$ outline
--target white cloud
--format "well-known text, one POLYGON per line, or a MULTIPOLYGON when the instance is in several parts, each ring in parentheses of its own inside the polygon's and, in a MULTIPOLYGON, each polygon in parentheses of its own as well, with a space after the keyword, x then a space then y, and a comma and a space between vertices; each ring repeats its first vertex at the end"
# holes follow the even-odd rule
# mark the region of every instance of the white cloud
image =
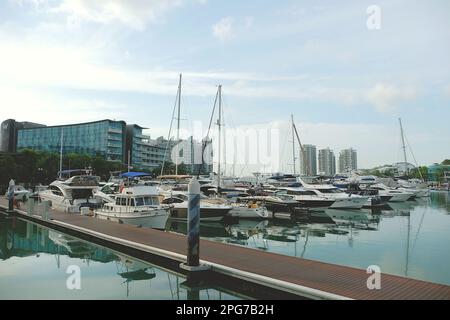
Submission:
POLYGON ((20 6, 31 5, 36 9, 40 8, 51 13, 62 14, 67 15, 67 23, 71 28, 75 28, 80 25, 83 21, 92 22, 103 24, 109 24, 114 22, 118 22, 137 30, 144 30, 149 23, 154 23, 162 20, 168 11, 181 5, 185 0, 63 0, 56 5, 55 2, 46 0, 10 0, 20 6))
POLYGON ((419 93, 416 87, 408 86, 400 87, 395 85, 379 83, 369 90, 367 94, 367 98, 368 102, 374 105, 377 111, 382 112, 388 112, 393 110, 397 105, 402 103, 406 101, 410 101, 414 99, 418 96, 419 93))
POLYGON ((49 93, 43 90, 35 90, 28 87, 18 87, 0 86, 1 105, 6 107, 0 108, 0 120, 12 118, 21 121, 25 120, 52 125, 57 125, 62 123, 73 123, 91 121, 108 118, 112 119, 116 118, 119 119, 123 117, 123 111, 126 107, 96 99, 89 100, 79 99, 68 100, 49 93), (70 111, 70 117, 66 116, 70 111))
POLYGON ((223 18, 213 26, 213 35, 217 38, 222 41, 226 41, 231 39, 233 35, 233 27, 234 19, 230 17, 227 17, 223 18))
POLYGON ((216 23, 212 26, 213 36, 220 40, 220 41, 224 42, 228 41, 232 39, 238 34, 252 28, 255 20, 254 16, 246 16, 245 18, 237 20, 232 17, 227 16, 223 18, 216 23))
POLYGON ((8 0, 12 3, 14 3, 22 7, 23 7, 26 5, 32 5, 36 8, 40 7, 39 6, 47 4, 48 1, 46 0, 8 0))

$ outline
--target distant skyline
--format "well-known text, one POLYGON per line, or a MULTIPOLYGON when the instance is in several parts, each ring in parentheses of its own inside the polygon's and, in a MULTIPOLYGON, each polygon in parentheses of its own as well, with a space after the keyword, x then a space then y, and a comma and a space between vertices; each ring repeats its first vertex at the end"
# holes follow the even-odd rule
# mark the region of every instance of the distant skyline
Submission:
MULTIPOLYGON (((337 155, 340 150, 352 147, 358 151, 358 168, 367 168, 402 161, 398 117, 402 117, 406 135, 419 165, 427 165, 450 158, 450 125, 450 2, 443 0, 421 1, 392 0, 376 1, 276 1, 150 0, 10 0, 0 2, 0 121, 10 118, 52 125, 91 121, 108 118, 139 124, 149 128, 148 133, 154 138, 167 134, 178 83, 178 74, 183 72, 182 113, 182 128, 189 131, 200 120, 207 127, 218 83, 223 85, 225 120, 229 128, 279 128, 282 142, 289 143, 289 116, 293 113, 303 143, 316 145, 318 150, 329 146, 337 155), (381 30, 367 29, 367 8, 374 4, 381 8, 381 30)), ((282 168, 288 170, 292 160, 287 145, 281 145, 282 168)))

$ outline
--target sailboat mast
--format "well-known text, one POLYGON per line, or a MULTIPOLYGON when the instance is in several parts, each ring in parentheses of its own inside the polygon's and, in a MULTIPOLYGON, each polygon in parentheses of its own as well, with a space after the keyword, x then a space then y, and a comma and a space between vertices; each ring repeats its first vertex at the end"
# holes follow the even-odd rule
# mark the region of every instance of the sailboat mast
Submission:
POLYGON ((292 138, 292 147, 293 165, 293 173, 295 176, 296 172, 296 168, 295 153, 295 145, 294 128, 294 119, 292 113, 291 115, 291 120, 292 138))
POLYGON ((177 120, 177 140, 176 157, 176 161, 175 174, 178 175, 179 149, 179 141, 180 123, 180 119, 181 99, 181 87, 182 79, 182 75, 181 73, 179 77, 178 96, 178 101, 177 120))
POLYGON ((222 96, 221 92, 223 86, 219 85, 218 90, 219 110, 218 115, 219 113, 218 123, 217 121, 218 127, 218 175, 218 191, 221 186, 221 135, 222 115, 222 96))
MULTIPOLYGON (((227 159, 226 155, 227 149, 226 150, 227 145, 226 140, 226 134, 224 131, 223 138, 223 157, 224 171, 224 175, 228 174, 227 173, 227 159)), ((225 125, 225 120, 223 108, 221 108, 221 118, 223 125, 224 127, 225 125)))
POLYGON ((407 171, 407 159, 406 148, 404 134, 401 118, 399 118, 400 129, 401 133, 402 146, 404 157, 405 168, 407 171))
POLYGON ((62 177, 62 173, 63 161, 63 143, 64 131, 65 130, 61 129, 61 135, 60 152, 60 162, 59 179, 63 178, 62 177))

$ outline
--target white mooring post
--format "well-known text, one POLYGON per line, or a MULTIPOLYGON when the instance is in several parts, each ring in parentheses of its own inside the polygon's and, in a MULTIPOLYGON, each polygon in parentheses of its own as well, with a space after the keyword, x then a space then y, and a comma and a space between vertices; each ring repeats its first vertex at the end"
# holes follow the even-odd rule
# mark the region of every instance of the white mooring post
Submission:
POLYGON ((36 201, 32 198, 29 198, 27 202, 28 202, 28 215, 30 215, 30 216, 34 214, 35 202, 36 201))
POLYGON ((7 196, 8 198, 8 212, 13 212, 14 210, 13 205, 14 207, 14 198, 15 186, 15 182, 12 178, 9 183, 7 196))
POLYGON ((192 274, 196 272, 209 270, 211 266, 205 265, 200 265, 200 192, 200 184, 194 176, 188 186, 188 193, 189 197, 188 204, 188 235, 187 240, 188 244, 187 257, 187 262, 180 265, 181 268, 190 272, 188 279, 189 282, 189 277, 192 278, 192 274))
POLYGON ((41 215, 44 220, 48 220, 49 218, 49 213, 50 205, 49 201, 42 201, 42 215, 41 215))

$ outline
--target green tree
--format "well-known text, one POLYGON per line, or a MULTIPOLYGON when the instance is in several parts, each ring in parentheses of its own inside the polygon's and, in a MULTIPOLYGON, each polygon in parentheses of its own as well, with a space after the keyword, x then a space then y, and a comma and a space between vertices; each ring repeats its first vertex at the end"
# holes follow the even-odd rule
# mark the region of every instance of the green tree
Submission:
POLYGON ((425 166, 420 166, 422 167, 417 167, 411 170, 410 169, 409 176, 411 178, 422 179, 427 180, 428 174, 428 168, 425 166))
POLYGON ((0 190, 1 194, 4 194, 7 190, 10 179, 15 179, 16 167, 16 162, 14 158, 12 156, 8 155, 0 155, 0 190))
POLYGON ((450 159, 447 159, 443 161, 442 164, 443 165, 450 165, 450 159))
MULTIPOLYGON (((176 171, 176 167, 174 163, 170 162, 166 162, 164 166, 163 176, 164 175, 175 175, 176 171)), ((178 174, 181 175, 186 175, 190 174, 189 168, 186 164, 182 163, 178 165, 178 174)), ((157 168, 153 169, 151 173, 155 174, 157 176, 161 175, 161 170, 162 166, 158 166, 157 168)))

